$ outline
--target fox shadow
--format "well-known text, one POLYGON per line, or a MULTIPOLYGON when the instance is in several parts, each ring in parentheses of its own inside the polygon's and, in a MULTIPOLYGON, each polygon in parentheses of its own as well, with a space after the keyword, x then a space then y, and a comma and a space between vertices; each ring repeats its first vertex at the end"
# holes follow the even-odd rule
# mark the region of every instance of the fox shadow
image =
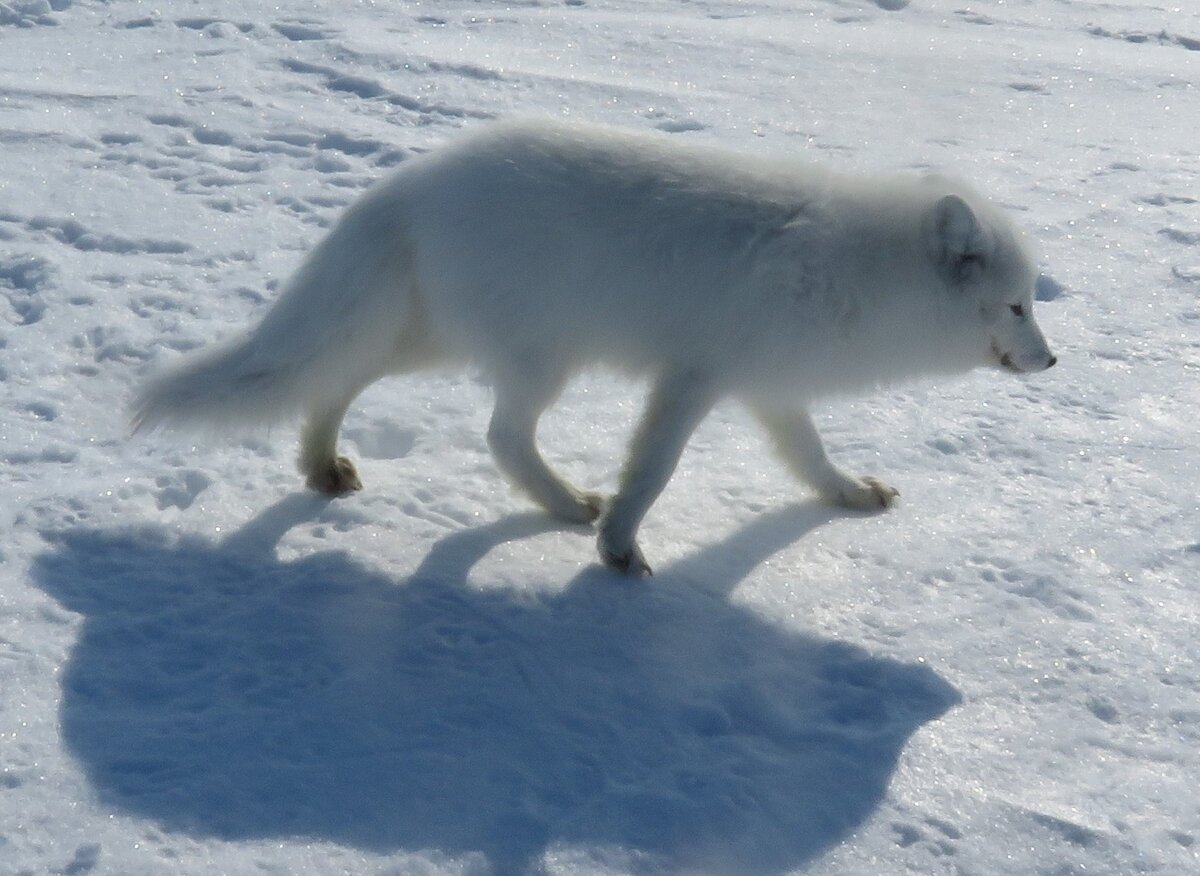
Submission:
POLYGON ((955 690, 929 668, 871 655, 860 648, 777 625, 730 601, 731 590, 763 559, 831 518, 823 508, 805 504, 762 516, 727 539, 638 583, 597 568, 585 570, 561 590, 538 595, 467 583, 472 566, 495 546, 556 528, 541 515, 519 515, 443 538, 409 579, 398 582, 336 551, 280 562, 273 546, 290 527, 319 515, 324 500, 296 495, 274 506, 223 544, 157 530, 58 532, 33 567, 37 585, 85 620, 62 678, 61 734, 104 803, 177 831, 230 840, 302 836, 384 853, 432 848, 453 856, 483 856, 497 875, 538 871, 547 849, 575 849, 594 856, 616 855, 631 872, 779 873, 801 866, 846 836, 876 809, 911 733, 959 701, 955 690))

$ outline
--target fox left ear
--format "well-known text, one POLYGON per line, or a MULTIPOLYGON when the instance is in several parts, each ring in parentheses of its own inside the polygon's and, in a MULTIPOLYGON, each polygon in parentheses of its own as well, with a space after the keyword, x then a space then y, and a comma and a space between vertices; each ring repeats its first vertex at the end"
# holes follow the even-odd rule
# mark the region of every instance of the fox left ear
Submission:
POLYGON ((988 256, 986 235, 973 209, 959 196, 951 194, 943 197, 934 205, 928 223, 928 244, 931 257, 946 281, 957 286, 971 277, 982 268, 988 256))

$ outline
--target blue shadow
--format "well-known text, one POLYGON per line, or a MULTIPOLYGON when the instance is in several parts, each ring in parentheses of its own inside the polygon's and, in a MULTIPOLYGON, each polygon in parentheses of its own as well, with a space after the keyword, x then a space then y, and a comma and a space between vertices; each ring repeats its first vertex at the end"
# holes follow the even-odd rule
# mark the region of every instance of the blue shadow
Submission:
POLYGON ((34 563, 35 582, 63 605, 86 618, 62 678, 61 735, 105 803, 178 831, 226 840, 304 837, 380 852, 436 849, 452 855, 483 854, 497 875, 537 872, 543 852, 560 844, 623 856, 621 867, 637 872, 779 873, 801 866, 846 836, 876 809, 910 734, 959 701, 953 688, 927 667, 871 655, 861 648, 784 628, 730 602, 729 593, 759 562, 829 519, 827 510, 807 504, 764 515, 721 543, 637 583, 598 568, 586 570, 560 591, 536 596, 466 583, 471 567, 496 545, 553 529, 542 515, 520 515, 445 537, 408 580, 394 580, 336 551, 281 563, 273 548, 287 529, 320 513, 323 501, 296 495, 276 505, 221 545, 156 529, 120 532, 79 530, 47 535, 52 547, 34 563))

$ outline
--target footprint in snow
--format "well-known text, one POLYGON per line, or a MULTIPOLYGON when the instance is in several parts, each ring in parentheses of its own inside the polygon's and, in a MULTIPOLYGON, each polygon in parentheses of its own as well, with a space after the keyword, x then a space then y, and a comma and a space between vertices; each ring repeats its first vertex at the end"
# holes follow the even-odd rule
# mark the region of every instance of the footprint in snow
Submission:
POLYGON ((660 130, 671 133, 681 133, 705 130, 708 126, 695 120, 689 119, 680 119, 678 120, 667 120, 659 122, 654 126, 660 130))
POLYGON ((68 10, 73 0, 9 0, 5 3, 0 3, 0 26, 9 26, 28 27, 40 25, 51 26, 59 24, 58 18, 52 13, 68 10))
POLYGON ((157 507, 161 510, 173 507, 183 510, 191 506, 199 495, 211 484, 211 479, 200 471, 189 470, 158 477, 156 483, 159 488, 156 498, 157 507))
POLYGON ((47 261, 39 257, 26 254, 0 258, 0 295, 7 299, 11 315, 7 317, 10 323, 23 326, 37 324, 43 317, 47 307, 42 291, 51 283, 52 269, 47 261))
POLYGON ((346 436, 356 447, 360 455, 369 459, 390 460, 401 459, 409 454, 416 442, 416 436, 414 432, 405 429, 388 420, 380 419, 363 426, 350 426, 345 431, 346 436))
POLYGON ((300 23, 276 23, 271 26, 275 31, 291 41, 315 41, 327 39, 329 35, 324 31, 316 27, 300 23))
POLYGON ((1035 299, 1040 302, 1054 301, 1062 297, 1066 292, 1066 287, 1050 276, 1042 273, 1038 278, 1035 285, 1035 299))
POLYGON ((1159 229, 1158 234, 1175 243, 1188 246, 1200 245, 1200 232, 1194 231, 1187 231, 1171 227, 1159 229))

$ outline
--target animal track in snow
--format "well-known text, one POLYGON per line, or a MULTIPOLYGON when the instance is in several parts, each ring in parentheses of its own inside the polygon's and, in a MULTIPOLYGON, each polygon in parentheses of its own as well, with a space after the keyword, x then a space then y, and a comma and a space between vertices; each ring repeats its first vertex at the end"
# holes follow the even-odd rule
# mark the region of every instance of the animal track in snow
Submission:
POLYGON ((480 81, 503 81, 506 77, 500 72, 477 64, 465 63, 451 63, 442 61, 426 60, 422 66, 407 63, 404 69, 412 72, 449 73, 465 78, 480 81))
POLYGON ((24 405, 24 410, 35 419, 45 422, 51 422, 57 419, 59 414, 57 409, 51 404, 41 401, 36 401, 24 405))
POLYGON ((16 450, 6 453, 3 459, 7 464, 15 466, 25 466, 41 463, 66 465, 76 462, 78 455, 77 451, 71 448, 60 445, 44 446, 37 450, 16 450))
POLYGON ((974 555, 968 559, 968 567, 975 577, 987 585, 994 585, 1007 593, 1038 604, 1061 618, 1078 621, 1090 621, 1096 619, 1093 613, 1086 605, 1084 592, 1063 583, 1052 576, 1026 572, 1006 558, 974 555))
POLYGON ((86 843, 77 847, 70 861, 56 872, 72 876, 81 876, 92 871, 97 865, 101 856, 102 847, 100 843, 86 843))
POLYGON ((1061 297, 1065 294, 1066 290, 1064 286, 1053 278, 1045 274, 1041 274, 1036 282, 1035 289, 1035 300, 1042 302, 1052 301, 1061 297))
POLYGON ((1159 230, 1158 234, 1175 243, 1191 246, 1200 245, 1200 232, 1192 231, 1186 231, 1171 227, 1166 227, 1159 230))
POLYGON ((99 138, 100 143, 106 146, 126 146, 141 142, 142 138, 136 135, 120 132, 102 134, 99 138))
POLYGON ((147 120, 154 125, 172 127, 187 127, 191 125, 188 120, 180 115, 163 113, 154 113, 146 116, 147 120))
POLYGON ((1192 51, 1200 51, 1200 39, 1177 34, 1170 33, 1164 29, 1156 33, 1136 31, 1120 31, 1114 32, 1098 26, 1088 28, 1088 33, 1096 37, 1120 40, 1135 44, 1154 44, 1179 47, 1192 51))
POLYGON ((1035 823, 1066 840, 1070 844, 1083 847, 1090 847, 1103 840, 1103 836, 1100 832, 1073 821, 1044 813, 1027 810, 1027 814, 1035 823))
POLYGON ((126 21, 118 26, 121 28, 131 30, 154 27, 158 25, 160 22, 156 15, 152 15, 126 21))
POLYGON ((996 20, 988 16, 973 11, 969 9, 959 9, 954 12, 968 23, 983 26, 992 26, 996 24, 996 20))
POLYGON ((958 851, 953 841, 961 839, 962 833, 951 824, 936 818, 924 818, 923 826, 907 821, 896 821, 891 824, 896 845, 902 848, 907 848, 918 845, 936 857, 956 855, 958 851))
POLYGON ((140 363, 150 358, 152 354, 145 346, 136 344, 130 340, 128 329, 122 326, 96 326, 71 338, 70 345, 82 354, 90 353, 95 364, 111 361, 130 363, 140 363))
POLYGON ((214 28, 232 28, 244 34, 252 32, 255 28, 254 24, 246 22, 231 22, 227 20, 214 18, 186 18, 179 19, 174 22, 179 28, 205 32, 210 35, 220 35, 220 31, 214 28))
POLYGON ((0 260, 0 293, 7 299, 12 312, 9 321, 19 325, 32 325, 41 320, 47 308, 41 290, 50 283, 51 267, 45 260, 33 255, 15 255, 0 260))
POLYGON ((1200 266, 1184 266, 1176 265, 1172 267, 1172 276, 1176 279, 1191 284, 1200 283, 1200 266))
POLYGON ((346 158, 366 158, 375 166, 392 166, 407 158, 408 153, 377 140, 352 136, 339 131, 270 131, 251 134, 235 133, 225 128, 196 121, 182 114, 150 114, 146 118, 153 125, 166 130, 165 139, 155 144, 153 135, 148 140, 120 135, 110 138, 101 154, 103 160, 128 167, 146 167, 150 177, 172 183, 178 193, 204 196, 206 206, 223 213, 233 213, 256 201, 247 199, 246 183, 261 182, 260 175, 272 168, 271 156, 282 155, 307 161, 307 165, 322 174, 346 174, 356 169, 346 158))
POLYGON ((211 483, 211 479, 201 472, 194 470, 188 470, 169 475, 164 475, 158 478, 156 483, 159 488, 156 498, 158 510, 164 510, 173 507, 184 510, 191 506, 195 500, 211 483))
POLYGON ((1108 699, 1101 697, 1091 697, 1087 702, 1087 708, 1097 719, 1107 724, 1115 724, 1120 723, 1120 715, 1118 710, 1108 699))
POLYGON ((1037 602, 1058 616, 1069 620, 1084 621, 1092 621, 1096 617, 1084 604, 1083 592, 1062 584, 1050 576, 1038 575, 1026 581, 1011 579, 1012 586, 1006 588, 1009 593, 1037 602))
POLYGON ((205 125, 200 125, 192 129, 192 134, 197 142, 207 145, 228 146, 234 142, 234 136, 229 132, 209 127, 205 125))
POLYGON ((345 434, 357 447, 362 456, 372 459, 386 460, 403 458, 409 454, 416 442, 415 434, 387 420, 377 420, 365 426, 348 428, 345 434))
POLYGON ((905 823, 893 823, 892 828, 896 835, 896 842, 900 847, 905 848, 912 846, 923 837, 923 833, 916 827, 905 823))
POLYGON ((53 13, 64 11, 72 5, 72 0, 8 0, 8 3, 0 3, 0 26, 5 25, 23 27, 42 25, 56 26, 59 22, 53 13))
POLYGON ((60 220, 43 217, 34 217, 26 223, 27 229, 37 232, 46 232, 59 241, 85 252, 98 251, 120 254, 177 254, 189 251, 192 245, 182 241, 142 238, 135 239, 109 234, 98 234, 90 231, 77 221, 72 219, 60 220))
POLYGON ((1151 195, 1135 199, 1138 202, 1154 206, 1163 207, 1175 205, 1190 205, 1198 203, 1196 198, 1159 192, 1151 195))
POLYGON ((332 92, 348 93, 365 100, 377 100, 425 116, 438 116, 450 118, 491 118, 493 114, 439 103, 428 103, 412 97, 392 91, 380 82, 365 77, 347 74, 330 67, 290 59, 282 62, 285 68, 296 73, 322 77, 326 88, 332 92))
POLYGON ((271 28, 291 41, 315 41, 329 39, 329 34, 317 27, 297 22, 274 23, 271 28))
POLYGON ((708 126, 702 123, 692 119, 671 119, 659 122, 655 125, 658 129, 670 133, 679 133, 705 130, 708 126))

